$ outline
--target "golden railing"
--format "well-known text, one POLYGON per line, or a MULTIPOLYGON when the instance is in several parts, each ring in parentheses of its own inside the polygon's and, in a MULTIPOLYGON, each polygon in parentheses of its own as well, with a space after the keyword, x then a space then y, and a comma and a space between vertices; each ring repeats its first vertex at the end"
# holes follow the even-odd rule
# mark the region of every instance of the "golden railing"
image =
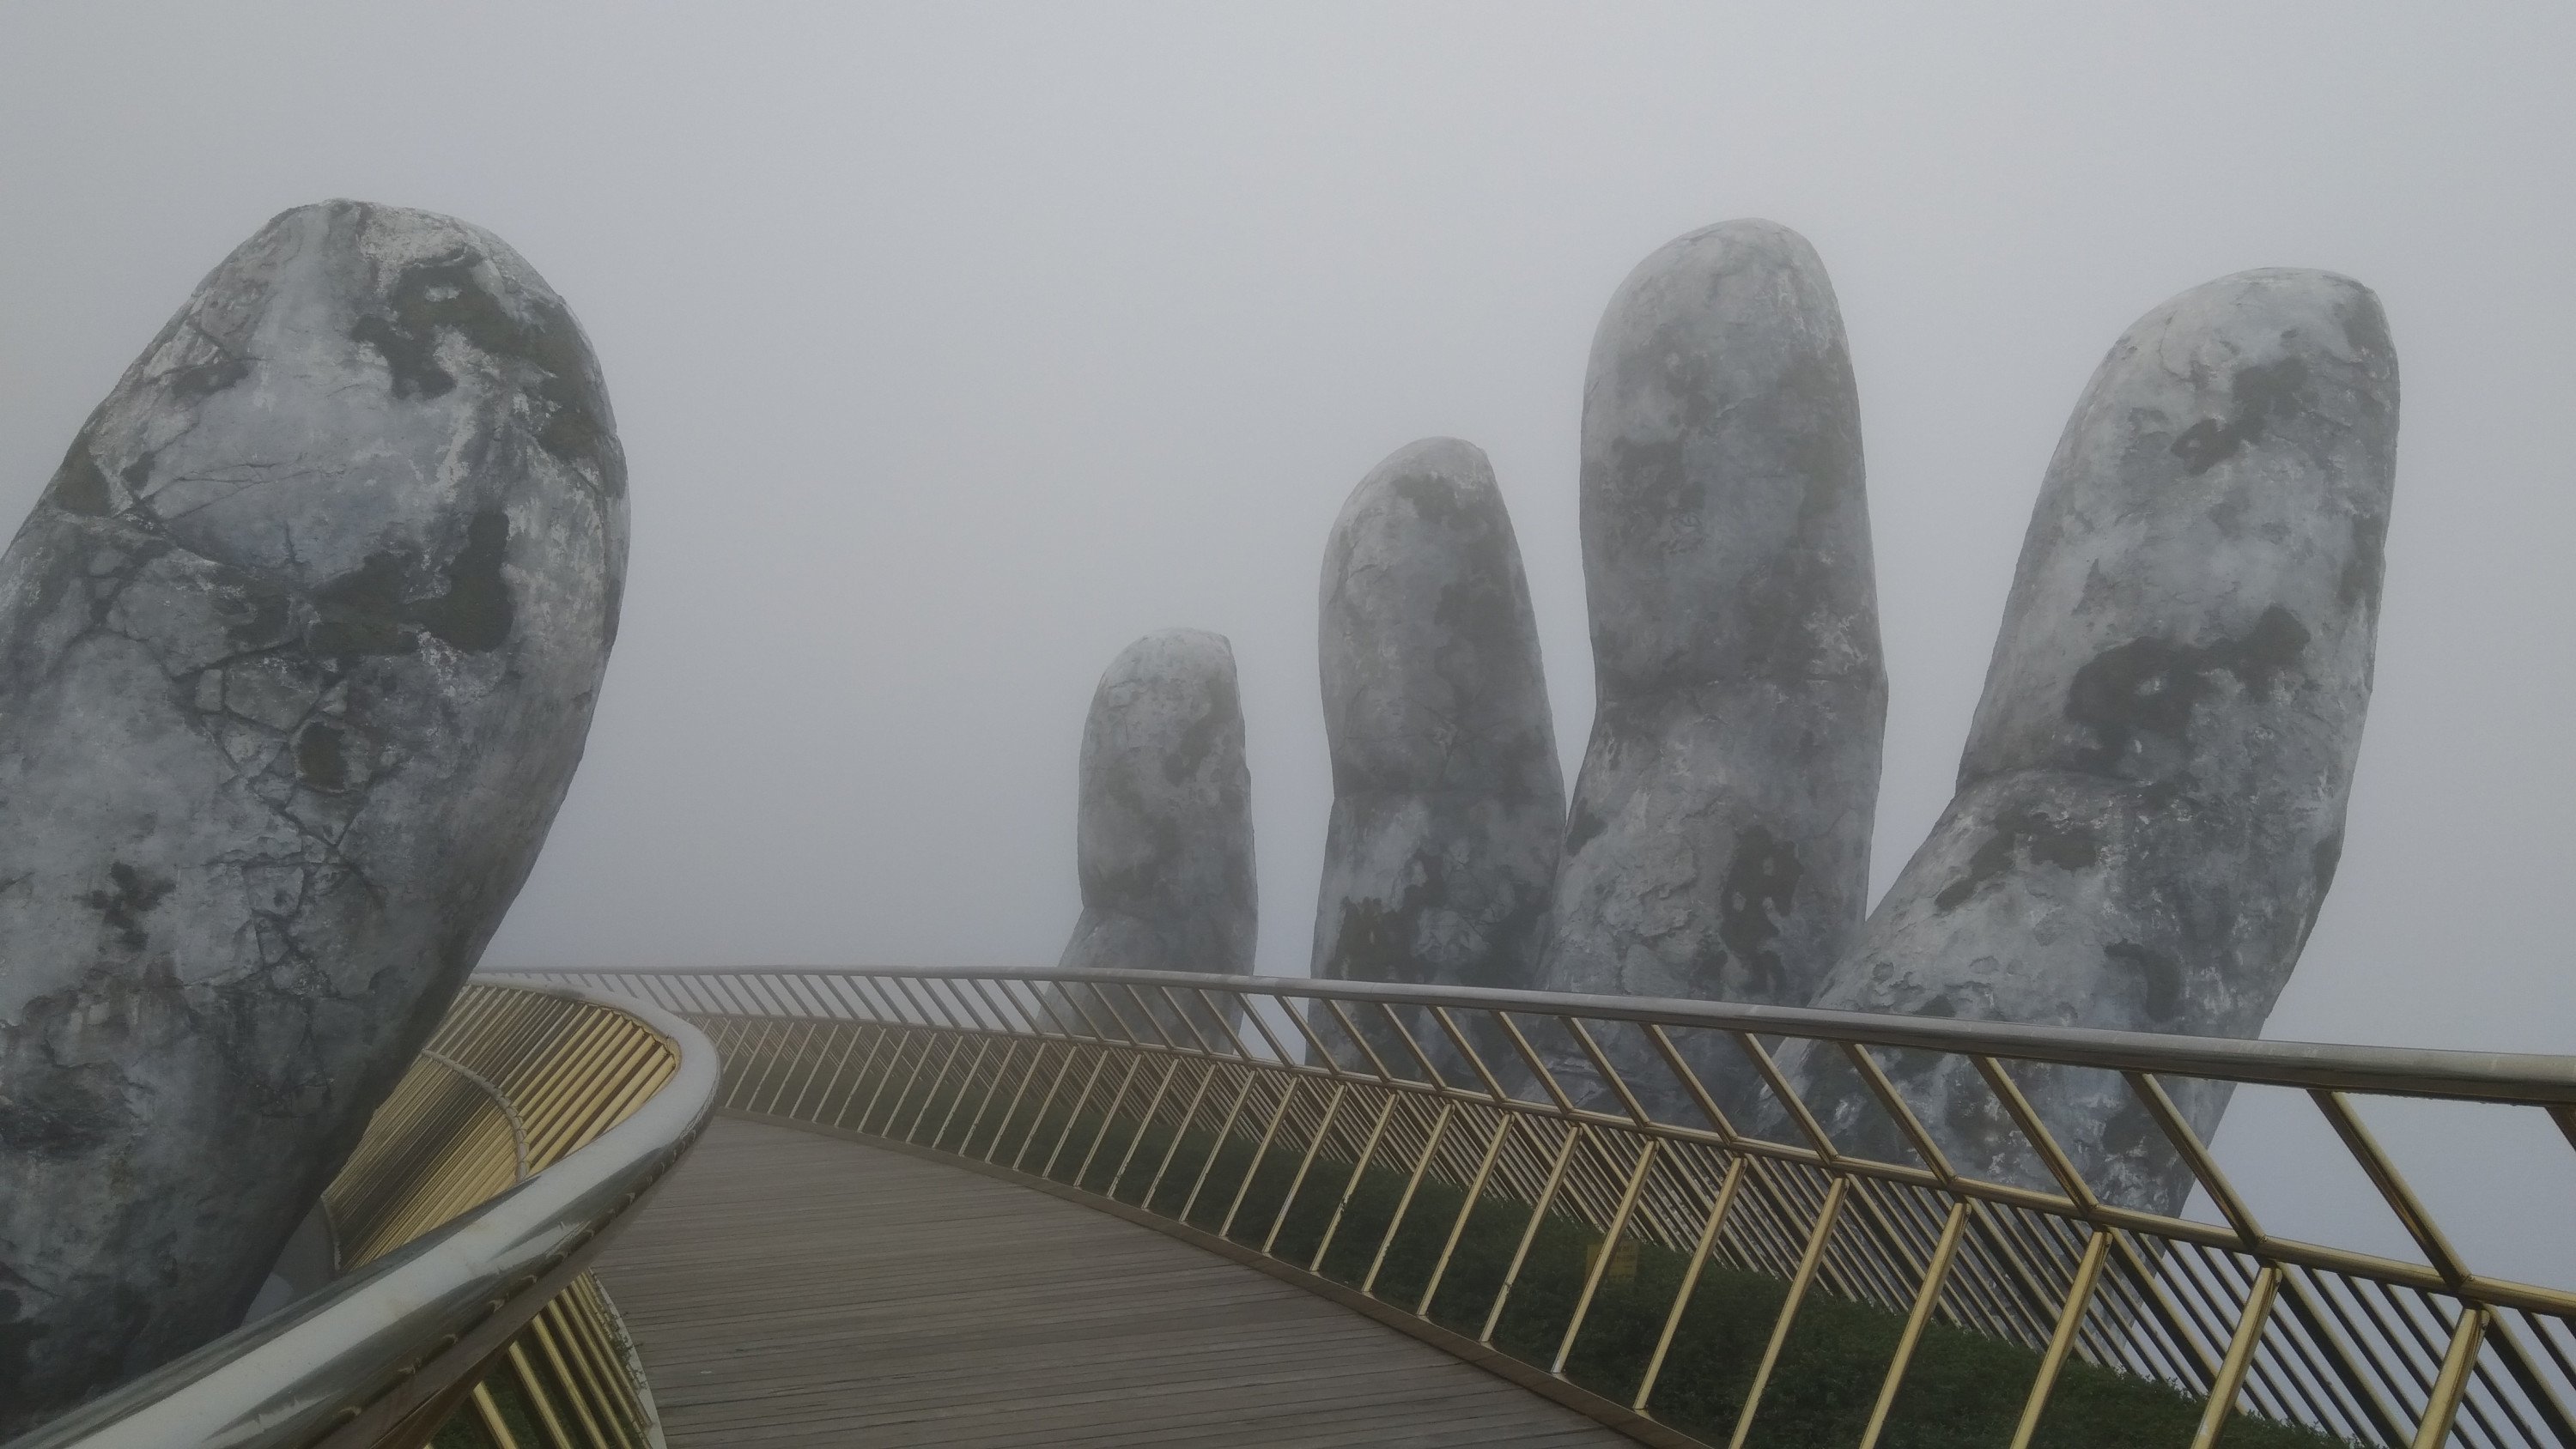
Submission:
MULTIPOLYGON (((603 974, 571 978, 654 999, 707 1027, 725 1062, 720 1107, 944 1159, 1147 1223, 1357 1308, 1655 1444, 1910 1444, 2576 1446, 2576 1293, 2474 1272, 2363 1122, 2384 1098, 2431 1098, 2545 1115, 2576 1144, 2576 1060, 2195 1039, 1683 1002, 1152 973, 852 969, 603 974), (2267 1233, 2178 1104, 2205 1100, 2213 1085, 2300 1093, 2419 1252, 2413 1261, 2267 1233), (2215 1209, 2209 1222, 2107 1200, 2055 1138, 2025 1086, 2070 1071, 2127 1094, 2215 1209), (1890 1071, 1907 1057, 1961 1061, 2048 1177, 2038 1185, 1960 1172, 1890 1071), (1829 1136, 1781 1066, 1786 1056, 1832 1052, 1868 1090, 1912 1161, 1858 1155, 1829 1136), (1769 1123, 1729 1121, 1706 1074, 1723 1057, 1760 1081, 1769 1123)), ((2534 1231, 2558 1236, 2568 1204, 2557 1201, 2534 1231)))
POLYGON ((661 1444, 648 1387, 613 1307, 585 1265, 695 1138, 711 1111, 718 1064, 703 1035, 655 1006, 559 984, 479 978, 465 988, 323 1197, 338 1278, 294 1303, 10 1444, 7 1449, 215 1449, 644 1449, 661 1444))

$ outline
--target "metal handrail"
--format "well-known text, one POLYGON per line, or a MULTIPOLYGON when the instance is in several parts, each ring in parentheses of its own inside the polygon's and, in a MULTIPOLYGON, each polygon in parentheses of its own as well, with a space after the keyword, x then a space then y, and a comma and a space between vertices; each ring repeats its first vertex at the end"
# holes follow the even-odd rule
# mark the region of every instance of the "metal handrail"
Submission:
POLYGON ((941 1156, 1158 1226, 1312 1288, 1538 1388, 1650 1443, 1748 1443, 1803 1307, 1832 1296, 1885 1315, 1896 1344, 1858 1444, 1880 1443, 1913 1363, 1944 1330, 1972 1332, 2035 1356, 2012 1445, 2043 1444, 2051 1393, 2081 1363, 2192 1396, 2201 1447, 2243 1420, 2265 1420, 2336 1443, 2576 1446, 2576 1291, 2472 1272, 2361 1122, 2354 1099, 2410 1096, 2542 1110, 2576 1145, 2576 1058, 2192 1038, 1670 1000, 1118 971, 749 968, 573 974, 652 998, 707 1024, 727 1062, 723 1107, 941 1156), (2267 1233, 2225 1177, 2192 1119, 2212 1086, 2276 1086, 2306 1095, 2423 1256, 2415 1263, 2267 1233), (2092 1069, 2127 1097, 2225 1221, 2105 1199, 2023 1089, 2033 1070, 2092 1069), (1732 1422, 1681 1427, 1656 1412, 1657 1394, 1695 1349, 1676 1332, 1706 1275, 1730 1269, 1787 1284, 1732 1422), (1885 1067, 1897 1052, 1966 1062, 2039 1176, 2015 1181, 1963 1172, 1885 1067), (1584 1368, 1584 1333, 1640 1245, 1681 1272, 1653 1348, 1635 1363, 1584 1368), (1462 1232, 1489 1205, 1526 1223, 1480 1323, 1442 1321, 1462 1232), (1496 1329, 1532 1293, 1533 1243, 1561 1229, 1594 1243, 1535 1349, 1496 1329), (1889 1129, 1861 1145, 1835 1138, 1794 1081, 1800 1060, 1845 1068, 1889 1129), (1379 1280, 1409 1214, 1437 1188, 1456 1202, 1427 1287, 1390 1296, 1379 1280), (1712 1048, 1739 1052, 1769 1090, 1767 1118, 1730 1121, 1708 1076, 1712 1048), (1384 1223, 1362 1229, 1353 1215, 1370 1180, 1395 1201, 1384 1223), (1542 1022, 1574 1049, 1532 1046, 1542 1022), (1298 1213, 1321 1235, 1311 1245, 1286 1227, 1298 1213))
POLYGON ((601 1109, 596 1136, 485 1200, 455 1214, 280 1312, 215 1341, 11 1442, 6 1449, 276 1449, 343 1449, 425 1439, 500 1354, 577 1279, 592 1256, 693 1142, 713 1110, 720 1069, 714 1049, 694 1026, 649 1002, 572 985, 477 978, 476 990, 573 1001, 639 1022, 677 1058, 648 1094, 601 1109))

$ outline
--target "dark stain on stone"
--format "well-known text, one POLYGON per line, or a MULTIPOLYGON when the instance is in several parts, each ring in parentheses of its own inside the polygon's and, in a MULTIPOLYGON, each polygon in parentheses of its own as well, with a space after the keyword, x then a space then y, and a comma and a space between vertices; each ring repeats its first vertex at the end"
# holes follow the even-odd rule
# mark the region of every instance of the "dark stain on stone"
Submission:
POLYGON ((1427 474, 1406 474, 1392 481, 1391 491, 1413 505, 1416 512, 1424 521, 1436 525, 1445 525, 1457 521, 1466 511, 1449 486, 1440 478, 1427 474))
POLYGON ((2309 377, 2305 359, 2290 357, 2242 368, 2231 379, 2229 413, 2224 419, 2204 418, 2178 436, 2170 449, 2192 476, 2201 475, 2258 438, 2275 415, 2287 413, 2297 402, 2297 393, 2309 377))
POLYGON ((149 875, 119 861, 108 868, 113 890, 94 890, 86 896, 87 903, 100 912, 104 921, 119 933, 126 948, 140 951, 149 940, 141 919, 174 889, 175 882, 149 875))
POLYGON ((1785 964, 1779 947, 1780 923, 1790 916, 1804 869, 1793 845, 1776 837, 1762 824, 1750 824, 1739 836, 1720 889, 1719 939, 1750 977, 1750 986, 1768 1000, 1785 987, 1785 964))
POLYGON ((1563 857, 1570 860, 1581 851, 1589 842, 1603 833, 1607 827, 1607 821, 1589 806, 1578 789, 1576 802, 1572 810, 1563 849, 1563 857))
MULTIPOLYGON (((39 1324, 25 1320, 22 1300, 16 1292, 0 1287, 0 1384, 23 1384, 30 1380, 31 1349, 35 1342, 46 1335, 47 1330, 39 1324)), ((6 1265, 0 1263, 0 1273, 9 1273, 6 1265)))
POLYGON ((247 651, 274 647, 288 636, 292 600, 286 590, 245 574, 229 579, 211 595, 212 607, 236 645, 247 651))
POLYGON ((57 1160, 83 1156, 131 1130, 132 1113, 124 1100, 122 1074, 105 1062, 69 1068, 38 1069, 17 1074, 13 1093, 0 1099, 0 1149, 35 1157, 57 1160))
POLYGON ((1161 763, 1166 783, 1177 785, 1199 769, 1215 746, 1232 713, 1212 701, 1192 721, 1170 750, 1163 753, 1161 763))
POLYGON ((234 386, 249 374, 252 365, 246 359, 227 355, 216 359, 175 369, 161 380, 173 397, 183 401, 197 401, 234 386))
POLYGON ((2173 1149, 2142 1107, 2123 1105, 2112 1110, 2104 1117, 2100 1141, 2104 1151, 2115 1157, 2146 1157, 2162 1172, 2169 1161, 2179 1165, 2173 1149))
POLYGON ((2344 329, 2348 346, 2369 362, 2387 359, 2394 350, 2383 310, 2366 291, 2354 290, 2337 305, 2336 314, 2344 329))
POLYGON ((311 593, 319 619, 308 635, 308 648, 316 655, 335 656, 409 653, 416 643, 404 626, 405 567, 403 557, 390 551, 370 554, 357 569, 316 587, 311 593))
POLYGON ((295 740, 294 755, 297 774, 308 787, 325 792, 336 792, 346 789, 350 782, 345 736, 339 728, 325 721, 313 720, 304 725, 295 740))
POLYGON ((308 635, 308 648, 317 655, 340 656, 410 653, 417 645, 409 629, 417 627, 466 652, 488 652, 508 640, 515 610, 502 570, 510 529, 506 513, 488 508, 471 517, 464 545, 442 570, 447 586, 442 593, 417 602, 406 599, 415 568, 402 554, 386 551, 369 555, 359 568, 317 587, 312 594, 319 620, 308 635))
POLYGON ((1972 854, 1965 874, 1945 886, 1934 898, 1935 908, 1947 912, 1970 900, 1981 888, 2003 876, 2020 860, 2070 871, 2089 868, 2099 862, 2099 843, 2090 827, 2074 820, 2053 817, 2035 808, 2023 808, 2002 816, 1972 854))
POLYGON ((2344 841, 2344 829, 2339 825, 2311 848, 2312 887, 2305 918, 2300 930, 2297 949, 2303 950, 2319 916, 2339 867, 2344 841))
POLYGON ((513 601, 501 572, 510 530, 508 516, 496 508, 477 512, 469 522, 466 544, 443 569, 449 585, 446 593, 419 606, 415 614, 417 621, 440 639, 465 652, 488 652, 508 640, 514 619, 513 601))
POLYGON ((625 480, 622 453, 610 436, 605 398, 590 370, 578 327, 560 305, 533 294, 523 300, 534 318, 524 323, 484 286, 479 275, 485 259, 472 249, 464 248, 405 269, 389 292, 390 315, 363 317, 350 332, 353 339, 376 350, 385 359, 396 398, 435 399, 453 390, 457 379, 436 360, 441 334, 457 334, 490 356, 528 363, 542 375, 529 390, 546 409, 536 440, 559 458, 593 463, 609 496, 622 495, 625 480))
POLYGON ((2274 604, 2246 635, 2207 646, 2182 645, 2159 639, 2137 639, 2106 650, 2078 670, 2070 686, 2064 710, 2065 718, 2092 731, 2096 743, 2080 761, 2086 768, 2103 769, 2118 764, 2134 741, 2145 735, 2179 740, 2189 725, 2193 709, 2211 693, 2219 674, 2231 675, 2248 690, 2268 690, 2296 664, 2311 635, 2288 609, 2274 604))
POLYGON ((2124 940, 2104 946, 2102 954, 2115 971, 2139 982, 2142 1005, 2151 1020, 2161 1024, 2178 1023, 2185 1002, 2179 962, 2165 953, 2124 940))
POLYGON ((2384 575, 2384 549, 2388 520, 2383 512, 2367 512, 2354 515, 2351 521, 2350 552, 2338 577, 2338 602, 2350 608, 2366 599, 2376 602, 2384 575))
POLYGON ((388 365, 394 397, 432 399, 453 390, 456 380, 434 357, 441 331, 460 332, 489 352, 519 351, 508 345, 517 326, 474 274, 483 257, 469 249, 409 267, 397 278, 389 297, 392 315, 362 317, 352 329, 353 339, 376 349, 388 365))
POLYGON ((1607 495, 1615 488, 1617 501, 1608 505, 1606 515, 1635 535, 1617 542, 1622 550, 1637 549, 1662 532, 1678 525, 1696 536, 1706 501, 1703 489, 1695 487, 1685 463, 1684 439, 1680 437, 1651 441, 1614 437, 1604 487, 1594 490, 1607 495))
POLYGON ((88 516, 105 516, 112 511, 113 499, 109 480, 98 464, 90 446, 90 434, 86 428, 70 447, 49 488, 49 500, 57 507, 67 512, 88 516))

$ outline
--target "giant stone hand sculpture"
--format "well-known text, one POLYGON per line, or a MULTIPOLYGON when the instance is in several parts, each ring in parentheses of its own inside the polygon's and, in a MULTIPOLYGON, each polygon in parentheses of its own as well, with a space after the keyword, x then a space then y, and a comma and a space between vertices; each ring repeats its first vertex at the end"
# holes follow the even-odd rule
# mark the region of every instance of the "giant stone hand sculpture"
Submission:
MULTIPOLYGON (((1220 635, 1190 629, 1146 635, 1121 653, 1099 680, 1085 728, 1080 761, 1077 864, 1084 908, 1059 967, 1243 974, 1251 971, 1256 932, 1255 878, 1243 720, 1231 645, 1220 635)), ((1088 992, 1074 998, 1111 1010, 1088 992)))
POLYGON ((1563 792, 1531 606, 1511 523, 1484 453, 1459 439, 1434 438, 1400 448, 1362 481, 1341 511, 1327 545, 1321 593, 1321 681, 1335 787, 1314 941, 1313 975, 1326 978, 1527 989, 1532 986, 1564 821, 1563 792))
MULTIPOLYGON (((2268 270, 2234 275, 2184 293, 2147 314, 2115 344, 2078 403, 2041 488, 1951 804, 1813 1004, 1831 1008, 2222 1036, 2255 1036, 2289 977, 2333 876, 2369 691, 2397 426, 2397 365, 2377 299, 2357 282, 2318 271, 2268 270)), ((2051 1129, 2106 1199, 2169 1213, 2180 1208, 2192 1180, 2116 1080, 2063 1071, 2022 1085, 2051 1129)), ((1910 1057, 1889 1063, 1901 1089, 1961 1171, 2046 1182, 1981 1083, 1910 1057)), ((1798 1072, 1845 1150, 1911 1160, 1847 1069, 1814 1053, 1798 1072)), ((2173 1081, 2185 1118, 2206 1135, 2226 1106, 2220 1087, 2173 1081)))
MULTIPOLYGON (((1856 392, 1837 306, 1822 264, 1801 236, 1769 221, 1734 221, 1683 236, 1643 261, 1614 296, 1596 336, 1583 404, 1581 520, 1598 694, 1596 720, 1574 796, 1541 976, 1553 990, 1804 1004, 1863 920, 1885 701, 1856 392)), ((1754 1086, 1740 1062, 1711 1061, 1724 1106, 1744 1109, 1754 1086)))
POLYGON ((596 362, 566 307, 527 263, 490 233, 427 213, 335 201, 282 214, 219 266, 95 411, 0 564, 0 1237, 0 1436, 227 1331, 477 959, 530 869, 579 758, 616 623, 628 535, 624 467, 596 362))

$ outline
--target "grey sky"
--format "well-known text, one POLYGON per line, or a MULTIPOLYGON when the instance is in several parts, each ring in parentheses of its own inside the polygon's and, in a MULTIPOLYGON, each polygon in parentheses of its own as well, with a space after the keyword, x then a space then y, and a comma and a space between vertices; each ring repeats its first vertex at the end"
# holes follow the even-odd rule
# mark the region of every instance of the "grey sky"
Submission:
POLYGON ((2571 504, 2576 144, 2564 83, 2576 12, 2563 4, 1078 6, 73 5, 19 1, 0 19, 0 516, 21 516, 85 414, 209 267, 276 210, 336 194, 450 211, 504 235, 570 300, 602 357, 633 467, 634 547, 623 631, 583 771, 491 963, 1052 963, 1074 919, 1073 767, 1093 680, 1138 633, 1181 624, 1228 633, 1243 670, 1261 871, 1263 969, 1305 970, 1329 789, 1313 645, 1319 551, 1344 494, 1387 451, 1425 434, 1462 435, 1489 450, 1521 533, 1570 780, 1592 707, 1573 479, 1579 394, 1592 326, 1621 276, 1673 234, 1729 216, 1765 215, 1804 231, 1831 268, 1856 356, 1892 699, 1875 871, 1883 888, 1944 804, 2039 475, 2088 372, 2132 318, 2183 287, 2254 265, 2326 266, 2379 290, 2403 361, 2401 457, 2376 683, 2340 878, 2269 1035, 2561 1051, 2576 1045, 2564 920, 2576 870, 2571 504))

